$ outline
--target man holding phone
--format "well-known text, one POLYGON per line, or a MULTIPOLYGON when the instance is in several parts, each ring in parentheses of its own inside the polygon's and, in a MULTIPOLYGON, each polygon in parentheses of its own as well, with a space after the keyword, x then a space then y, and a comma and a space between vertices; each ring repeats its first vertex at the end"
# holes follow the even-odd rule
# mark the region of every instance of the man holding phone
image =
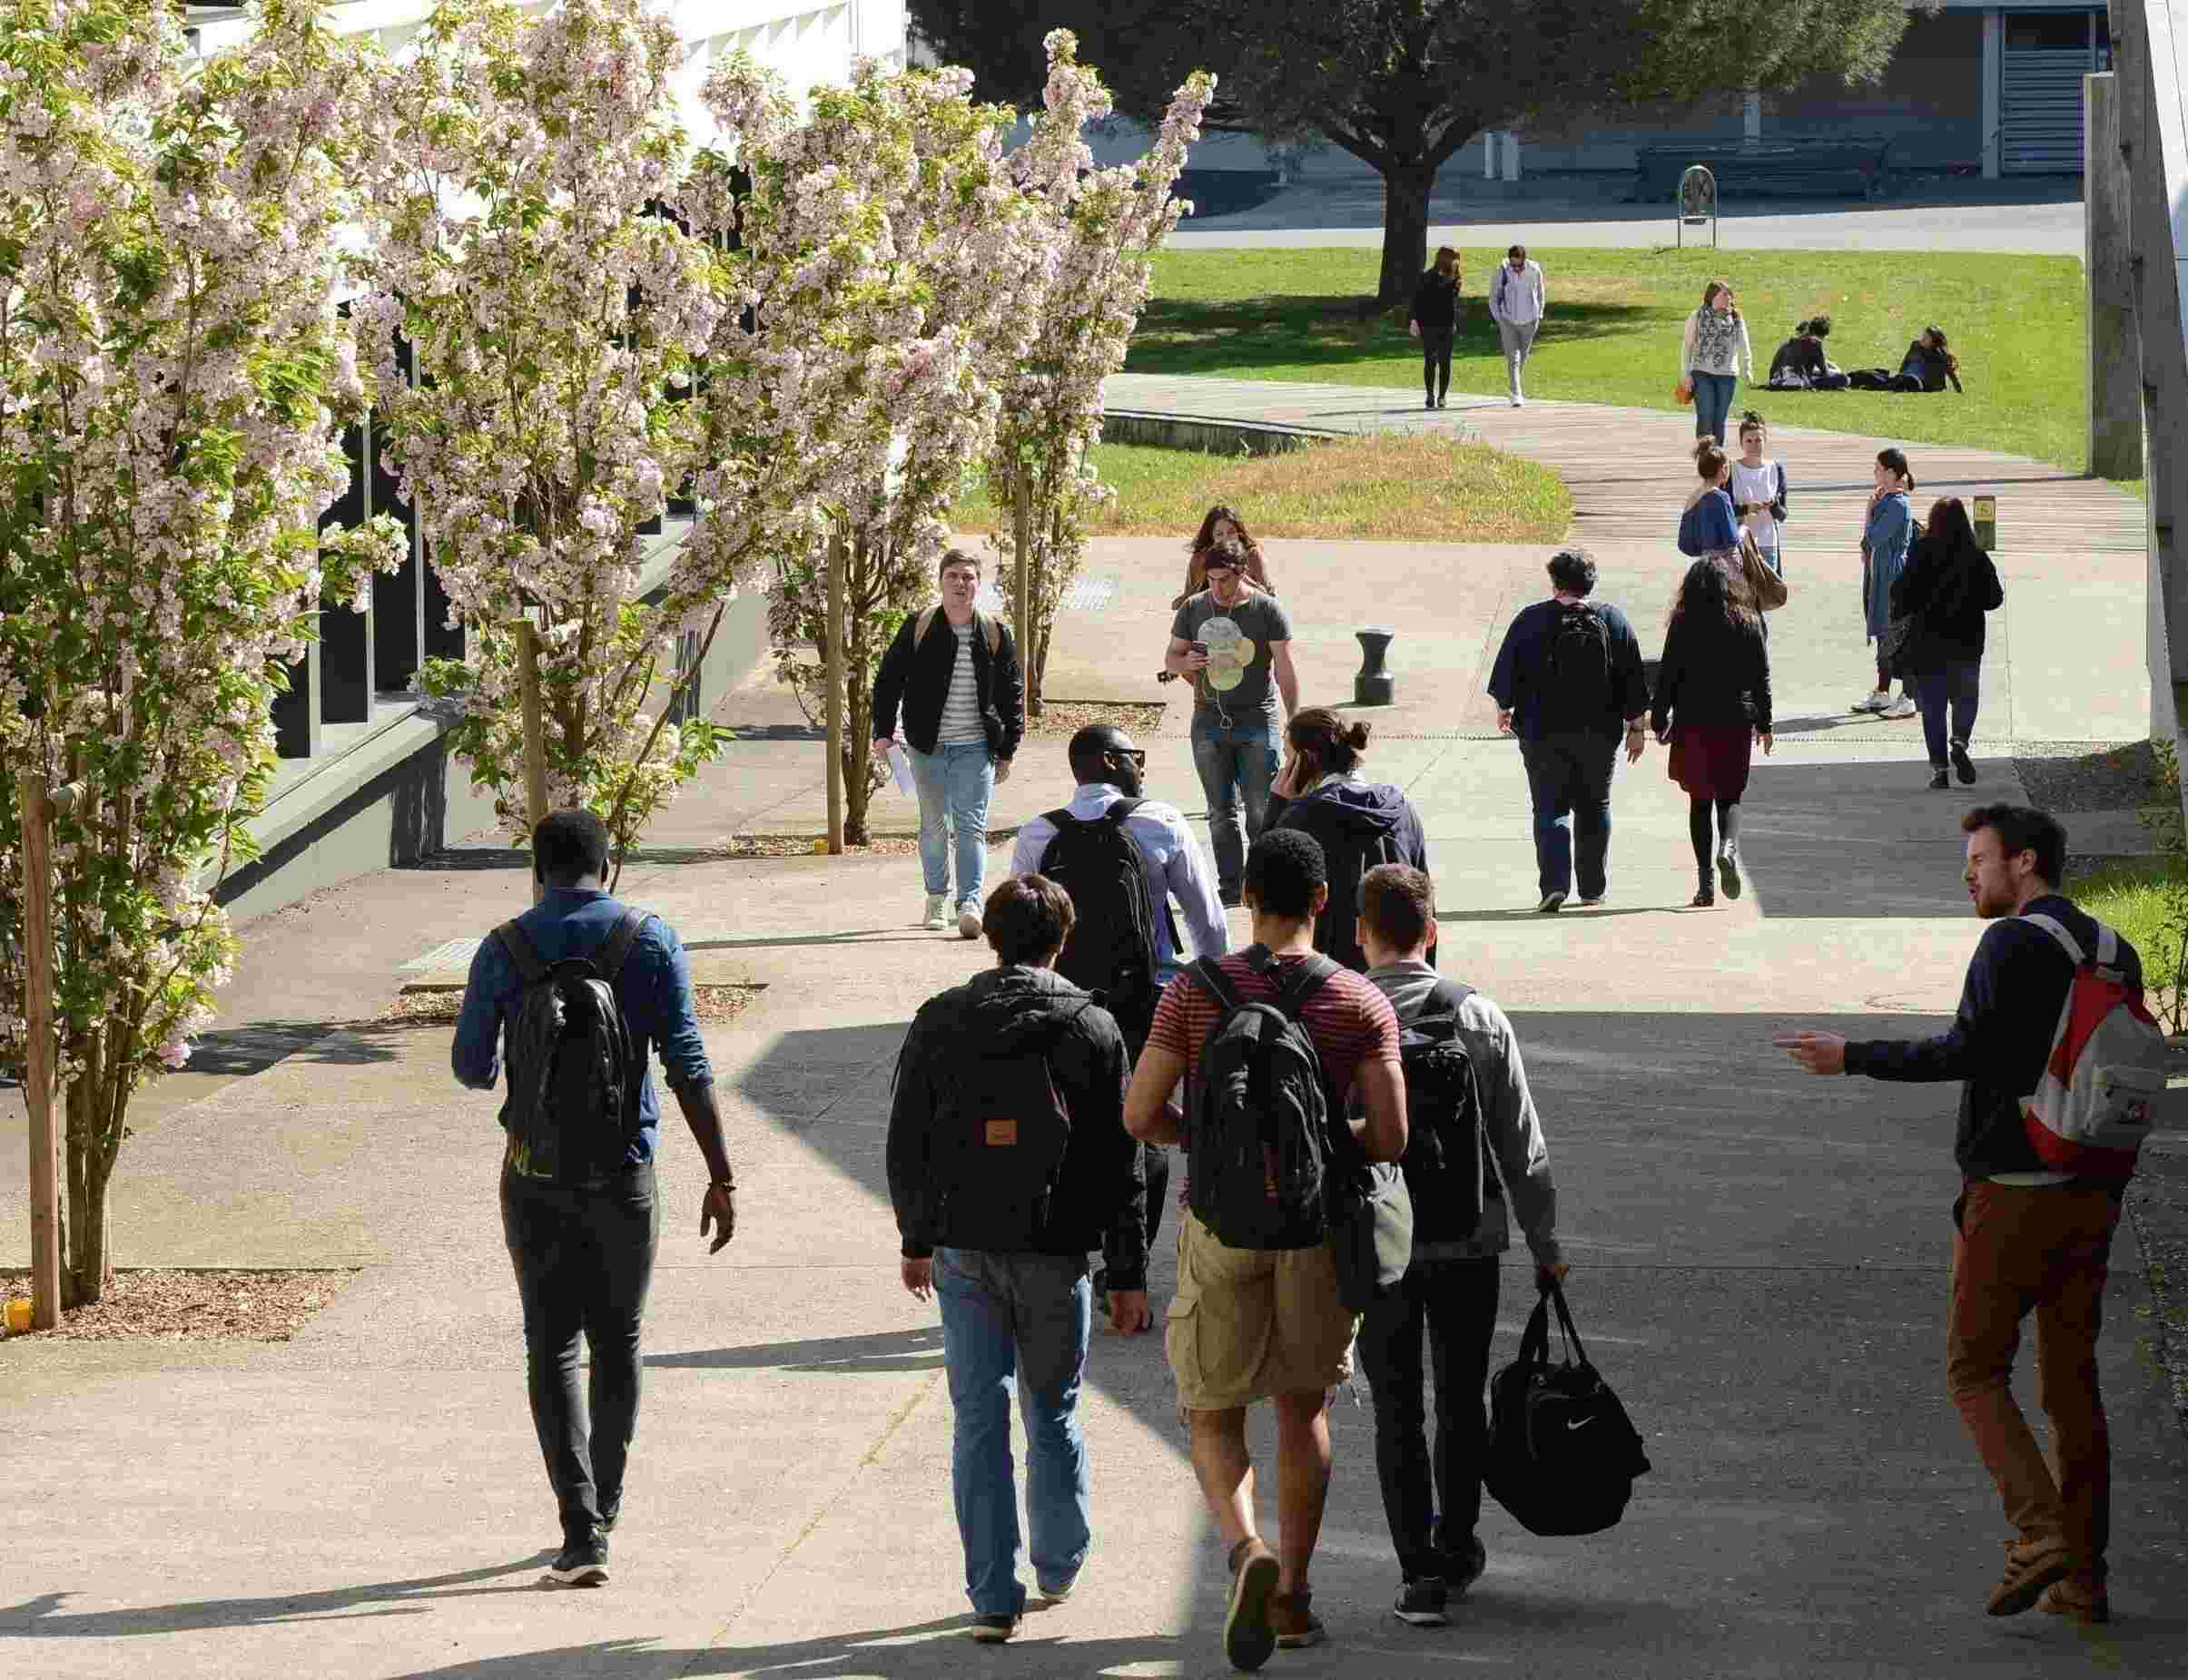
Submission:
POLYGON ((1195 761, 1207 802, 1210 836, 1223 906, 1239 905, 1247 848, 1265 829, 1280 758, 1276 699, 1281 694, 1286 716, 1298 712, 1297 683, 1290 651, 1291 625, 1275 596, 1251 588, 1245 575, 1245 552, 1233 541, 1208 549, 1205 564, 1208 589, 1189 598, 1174 619, 1165 670, 1193 679, 1196 697, 1192 738, 1195 761))

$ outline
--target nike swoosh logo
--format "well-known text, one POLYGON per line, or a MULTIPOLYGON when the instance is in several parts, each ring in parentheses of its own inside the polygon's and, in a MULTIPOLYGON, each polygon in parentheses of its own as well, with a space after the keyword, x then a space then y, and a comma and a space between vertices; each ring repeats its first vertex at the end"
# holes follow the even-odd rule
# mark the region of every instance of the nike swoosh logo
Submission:
POLYGON ((1592 1416, 1575 1421, 1568 1420, 1564 1426, 1568 1431, 1574 1430, 1586 1426, 1596 1420, 1595 1417, 1592 1416))

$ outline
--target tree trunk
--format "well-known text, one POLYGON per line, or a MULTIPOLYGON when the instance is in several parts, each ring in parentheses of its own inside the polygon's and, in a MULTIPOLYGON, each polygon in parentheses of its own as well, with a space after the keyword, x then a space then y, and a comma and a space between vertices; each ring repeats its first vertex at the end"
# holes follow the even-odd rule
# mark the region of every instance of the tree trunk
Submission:
POLYGON ((113 1158, 104 1146, 103 1117, 113 1106, 105 1088, 108 1058, 99 1052, 106 1047, 93 1041, 84 1073, 70 1084, 65 1098, 66 1154, 64 1168, 67 1206, 64 1240, 63 1303, 72 1309, 99 1302, 112 1274, 107 1201, 113 1158))
POLYGON ((845 845, 866 844, 870 840, 868 819, 873 785, 870 773, 872 707, 872 670, 869 661, 869 618, 853 610, 844 649, 845 714, 842 747, 845 845))
POLYGON ((1416 163, 1399 163, 1385 168, 1385 235, 1376 302, 1384 305, 1410 300, 1427 263, 1427 234, 1430 201, 1437 172, 1434 167, 1416 163))

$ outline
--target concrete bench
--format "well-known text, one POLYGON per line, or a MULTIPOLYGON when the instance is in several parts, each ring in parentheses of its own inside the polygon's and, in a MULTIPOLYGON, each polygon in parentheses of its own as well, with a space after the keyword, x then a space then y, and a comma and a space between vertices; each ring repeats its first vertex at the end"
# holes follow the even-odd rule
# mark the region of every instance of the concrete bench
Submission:
POLYGON ((1708 167, 1715 177, 1720 199, 1735 195, 1758 198, 1814 194, 1882 198, 1889 190, 1889 138, 1879 135, 1823 137, 1779 137, 1759 142, 1691 143, 1636 148, 1635 201, 1644 202, 1671 198, 1678 192, 1684 170, 1696 163, 1708 167))

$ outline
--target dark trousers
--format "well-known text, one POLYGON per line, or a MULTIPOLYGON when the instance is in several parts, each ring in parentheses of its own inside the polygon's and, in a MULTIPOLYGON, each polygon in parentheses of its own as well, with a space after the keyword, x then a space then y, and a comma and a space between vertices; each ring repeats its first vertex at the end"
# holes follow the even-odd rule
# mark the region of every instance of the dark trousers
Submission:
POLYGON ((1619 743, 1618 735, 1574 732, 1520 742, 1532 800, 1540 893, 1570 892, 1576 882, 1582 898, 1600 898, 1607 889, 1607 858, 1611 825, 1608 801, 1619 743))
POLYGON ((1950 661, 1940 669, 1918 674, 1905 684, 1914 692, 1920 709, 1928 756, 1933 768, 1943 769, 1948 762, 1948 743, 1955 740, 1965 745, 1971 738, 1978 709, 1980 687, 1980 659, 1950 661))
POLYGON ((1454 334, 1448 332, 1438 332, 1424 329, 1420 341, 1423 352, 1424 391, 1428 400, 1441 402, 1447 394, 1451 381, 1454 334))
POLYGON ((584 1541, 620 1503, 639 1402, 641 1321, 657 1245, 659 1218, 651 1164, 634 1167, 597 1188, 563 1187, 505 1173, 500 1188, 504 1227, 523 1307, 530 1409, 547 1475, 556 1494, 566 1543, 584 1541), (587 1397, 581 1400, 577 1381, 580 1334, 591 1356, 587 1397))
POLYGON ((1395 1292, 1366 1309, 1356 1346, 1375 1401, 1376 1461, 1385 1514, 1401 1567, 1407 1577, 1447 1577, 1462 1559, 1480 1518, 1487 1422, 1483 1397, 1499 1294, 1500 1264, 1493 1258, 1414 1262, 1395 1292), (1424 1389, 1424 1331, 1434 1375, 1436 1426, 1433 1454, 1428 1441, 1424 1389))

